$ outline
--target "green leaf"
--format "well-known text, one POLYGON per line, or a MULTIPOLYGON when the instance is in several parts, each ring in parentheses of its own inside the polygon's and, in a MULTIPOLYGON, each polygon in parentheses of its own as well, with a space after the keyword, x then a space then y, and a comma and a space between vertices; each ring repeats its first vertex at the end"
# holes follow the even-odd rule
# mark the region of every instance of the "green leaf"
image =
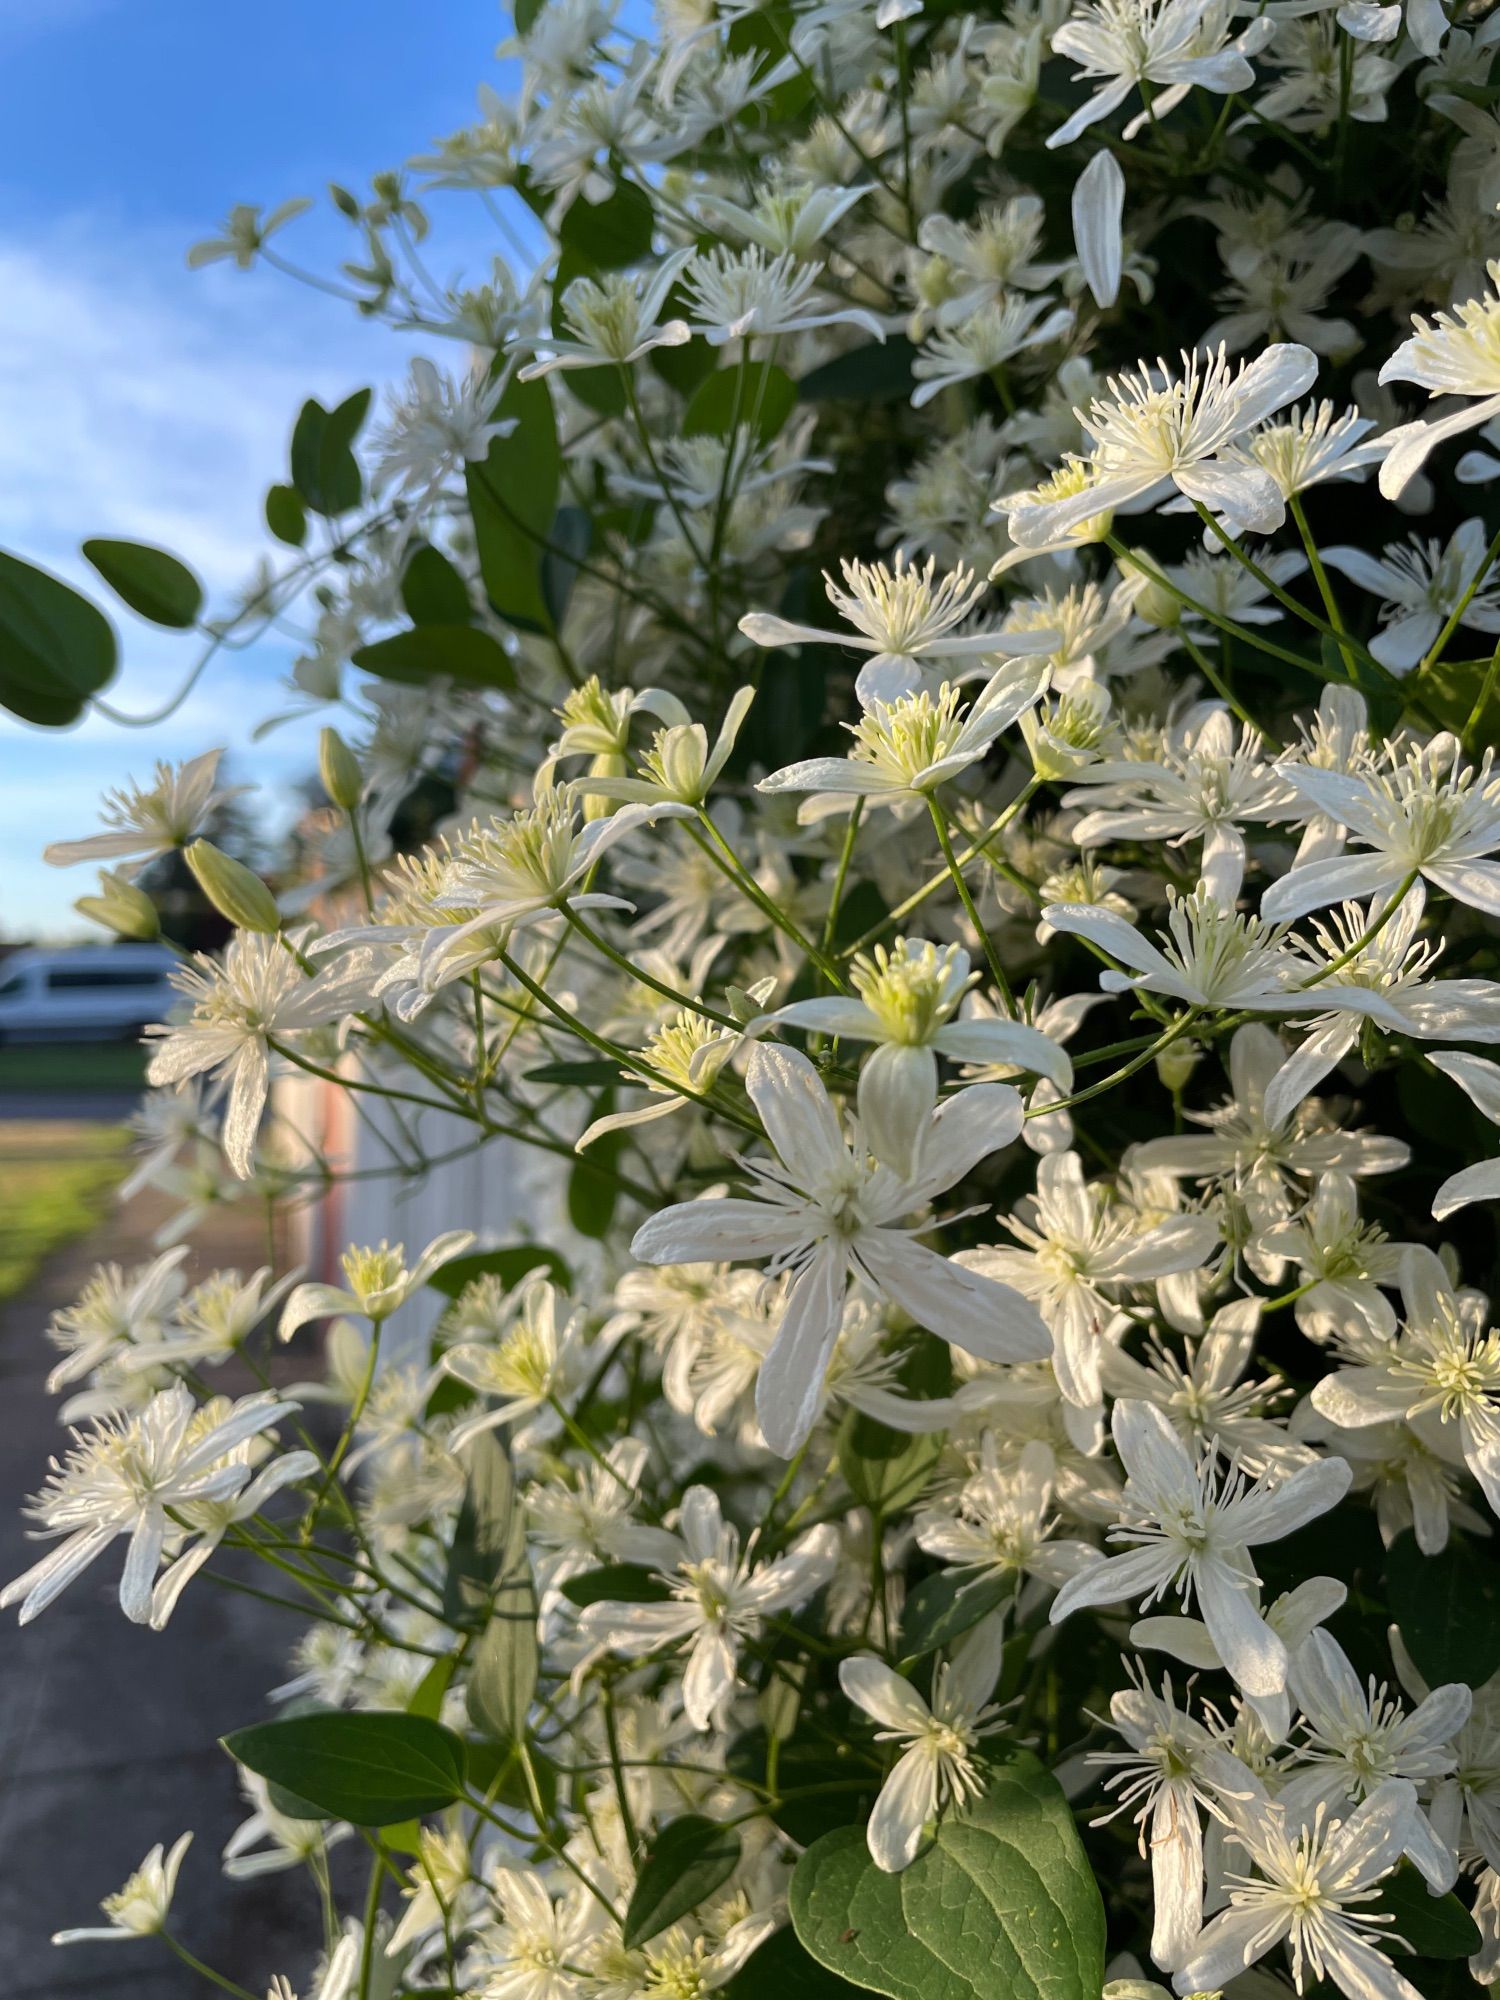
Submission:
POLYGON ((433 1661, 406 1703, 406 1713, 440 1719, 444 1698, 451 1683, 457 1662, 455 1654, 433 1661))
POLYGON ((1441 724, 1463 738, 1467 737, 1477 749, 1500 738, 1500 650, 1492 658, 1467 661, 1440 660, 1407 683, 1407 692, 1441 724))
POLYGON ((500 1741, 519 1741, 525 1734, 540 1663, 535 1597, 529 1568, 524 1567, 505 1580, 496 1596, 492 1616, 472 1656, 467 1691, 468 1714, 476 1727, 500 1741))
POLYGON ((566 1285, 570 1274, 564 1261, 556 1252, 540 1245, 527 1243, 491 1251, 475 1252, 448 1261, 428 1278, 428 1286, 451 1299, 456 1299, 470 1283, 485 1275, 497 1275, 507 1290, 517 1284, 532 1270, 544 1267, 556 1282, 566 1285))
POLYGON ((1441 1960, 1467 1959, 1480 1950, 1482 1941, 1476 1922, 1459 1898, 1451 1893, 1433 1897, 1416 1869, 1405 1863, 1379 1886, 1379 1898, 1369 1906, 1368 1915, 1390 1915, 1394 1933, 1420 1957, 1441 1960))
POLYGON ((638 1603, 667 1601, 671 1595, 670 1587, 653 1572, 639 1565, 618 1562, 605 1564, 569 1578, 561 1586, 562 1593, 571 1603, 580 1608, 599 1601, 638 1603))
POLYGON ((294 428, 291 446, 292 484, 310 509, 328 518, 356 509, 363 498, 363 478, 351 448, 370 406, 371 390, 361 389, 329 412, 314 398, 304 403, 294 428))
POLYGON ((723 1989, 727 2000, 816 2000, 847 2000, 859 1990, 811 1959, 789 1925, 777 1931, 758 1948, 723 1989))
POLYGON ((633 183, 619 184, 604 201, 596 204, 579 198, 570 205, 558 231, 560 245, 600 270, 615 269, 638 262, 650 254, 653 236, 652 202, 644 189, 633 183))
POLYGON ((1027 1752, 994 1769, 988 1789, 969 1811, 943 1819, 932 1844, 906 1871, 892 1875, 878 1870, 869 1856, 864 1825, 841 1828, 818 1841, 799 1860, 790 1885, 790 1907, 798 1938, 815 1960, 847 1981, 901 2000, 1098 2000, 1103 1980, 1105 1929, 1103 1905, 1065 1798, 1055 1779, 1027 1752))
POLYGON ((1430 1685, 1460 1681, 1477 1688, 1500 1668, 1500 1568, 1457 1534, 1451 1534, 1446 1548, 1437 1555, 1423 1555, 1410 1529, 1399 1536, 1387 1555, 1386 1573, 1390 1608, 1417 1669, 1430 1685))
MULTIPOLYGON (((567 1211, 571 1226, 590 1240, 600 1240, 607 1234, 613 1219, 619 1196, 619 1184, 613 1173, 627 1134, 618 1130, 604 1134, 583 1153, 577 1154, 568 1178, 567 1211)), ((614 1104, 613 1088, 601 1092, 592 1106, 592 1118, 608 1115, 614 1104)))
POLYGON ((524 36, 528 34, 545 5, 545 0, 514 0, 513 17, 515 28, 518 35, 524 36))
POLYGON ((1014 1594, 1014 1580, 1008 1573, 991 1569, 969 1568, 950 1570, 928 1578, 914 1588, 906 1600, 902 1618, 902 1654, 908 1660, 918 1659, 941 1647, 948 1647, 1014 1594))
POLYGON ((93 538, 82 543, 82 553, 101 577, 130 608, 153 623, 176 629, 192 628, 203 604, 203 589, 192 571, 167 551, 148 545, 113 539, 93 538))
POLYGON ((549 1084, 594 1087, 613 1084, 620 1079, 619 1065, 611 1060, 601 1059, 547 1062, 527 1071, 525 1075, 527 1081, 549 1084))
POLYGON ((559 508, 554 523, 552 537, 553 546, 543 552, 540 567, 540 582, 544 601, 554 628, 560 628, 582 563, 588 555, 592 539, 592 525, 589 514, 574 505, 559 508))
POLYGON ((447 556, 431 544, 420 544, 410 556, 401 583, 401 598, 408 615, 417 627, 463 627, 472 623, 473 609, 464 579, 447 556))
POLYGON ((382 679, 420 686, 437 677, 446 677, 467 686, 509 688, 515 685, 514 666, 506 651, 491 634, 470 625, 425 624, 354 650, 352 661, 360 669, 382 679))
POLYGON ((295 488, 286 484, 275 484, 268 489, 264 505, 265 520, 271 534, 286 545, 299 548, 305 543, 308 525, 306 508, 295 488))
POLYGON ((46 572, 0 550, 0 688, 31 692, 39 701, 61 704, 72 699, 75 713, 82 700, 108 683, 117 665, 116 637, 108 620, 87 598, 46 572))
POLYGON ((400 1713, 319 1711, 253 1725, 223 1738, 223 1746, 238 1763, 310 1804, 320 1817, 345 1820, 360 1826, 383 1826, 441 1810, 461 1796, 464 1764, 463 1742, 451 1731, 427 1717, 400 1713))
POLYGON ((516 420, 510 435, 494 439, 484 462, 467 466, 467 491, 485 589, 497 613, 512 622, 538 630, 552 629, 541 583, 542 544, 550 540, 560 487, 560 457, 554 408, 546 379, 523 381, 513 376, 496 408, 497 418, 516 420))
POLYGON ((808 372, 796 383, 798 398, 803 401, 850 400, 875 403, 907 399, 913 386, 912 364, 916 351, 906 338, 894 335, 881 344, 873 342, 854 349, 808 372))
POLYGON ((669 1824, 655 1838, 641 1868, 627 1908, 623 1929, 623 1944, 627 1950, 633 1950, 693 1910, 726 1881, 740 1861, 741 1843, 738 1832, 705 1818, 691 1814, 669 1824))
POLYGON ((725 437, 738 425, 751 427, 761 443, 774 439, 796 406, 797 387, 783 369, 770 362, 752 362, 719 369, 706 377, 691 397, 682 421, 683 436, 703 434, 725 437))
POLYGON ((453 1622, 487 1623, 496 1589, 525 1563, 524 1515, 515 1503, 514 1479, 506 1449, 491 1431, 475 1437, 464 1452, 465 1491, 454 1532, 444 1588, 444 1612, 453 1622))
MULTIPOLYGON (((910 1505, 926 1486, 941 1454, 944 1432, 908 1436, 851 1409, 839 1430, 838 1454, 840 1469, 855 1499, 888 1517, 910 1505)), ((905 1392, 916 1400, 945 1396, 951 1391, 951 1358, 947 1344, 928 1333, 916 1332, 902 1362, 900 1377, 905 1392)))

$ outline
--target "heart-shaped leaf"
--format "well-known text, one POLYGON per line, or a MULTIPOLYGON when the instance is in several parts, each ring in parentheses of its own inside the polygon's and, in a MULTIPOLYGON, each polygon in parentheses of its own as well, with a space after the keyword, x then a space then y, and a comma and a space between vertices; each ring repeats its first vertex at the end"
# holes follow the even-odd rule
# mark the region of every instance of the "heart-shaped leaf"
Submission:
POLYGON ((793 1877, 789 1901, 797 1934, 809 1954, 844 1980, 900 2000, 1098 2000, 1103 1980, 1105 1929, 1102 1901, 1063 1794, 1052 1776, 1026 1752, 994 1770, 985 1794, 965 1813, 944 1818, 930 1847, 901 1874, 882 1873, 868 1855, 864 1826, 844 1827, 820 1840, 800 1859, 793 1877))

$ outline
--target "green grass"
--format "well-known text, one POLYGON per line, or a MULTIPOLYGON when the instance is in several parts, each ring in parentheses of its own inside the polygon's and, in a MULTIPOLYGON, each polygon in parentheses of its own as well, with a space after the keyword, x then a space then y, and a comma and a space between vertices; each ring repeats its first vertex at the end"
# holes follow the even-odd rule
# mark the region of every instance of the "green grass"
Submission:
POLYGON ((126 1172, 128 1134, 125 1128, 71 1123, 37 1123, 0 1126, 0 1301, 14 1296, 28 1284, 44 1260, 57 1248, 90 1230, 108 1208, 110 1194, 126 1172))
POLYGON ((75 1044, 0 1045, 0 1095, 12 1090, 93 1089, 127 1090, 142 1086, 146 1053, 139 1045, 123 1043, 105 1044, 75 1044))

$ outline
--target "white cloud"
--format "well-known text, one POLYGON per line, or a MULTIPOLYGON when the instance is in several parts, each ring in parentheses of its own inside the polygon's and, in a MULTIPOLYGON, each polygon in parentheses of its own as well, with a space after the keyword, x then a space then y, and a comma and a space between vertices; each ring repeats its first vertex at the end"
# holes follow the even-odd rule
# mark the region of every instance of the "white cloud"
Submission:
MULTIPOLYGON (((109 604, 108 594, 76 552, 81 538, 102 533, 162 543, 192 563, 221 600, 243 580, 269 546, 259 511, 265 487, 286 474, 287 445, 296 410, 309 393, 329 401, 366 382, 381 383, 403 368, 412 346, 338 303, 265 273, 187 272, 182 262, 183 233, 124 239, 95 221, 78 219, 35 237, 0 235, 0 545, 59 572, 109 604)), ((67 924, 72 897, 92 886, 81 871, 50 871, 38 860, 43 843, 90 829, 100 788, 166 759, 226 743, 240 778, 262 782, 272 811, 290 780, 312 768, 314 730, 304 726, 252 744, 254 723, 280 706, 275 682, 290 662, 288 642, 275 639, 246 654, 222 657, 169 723, 138 732, 121 730, 94 714, 66 733, 35 732, 0 716, 0 930, 12 933, 67 924)), ((147 713, 165 700, 192 663, 198 641, 159 632, 110 604, 122 641, 122 671, 108 698, 123 712, 147 713)))

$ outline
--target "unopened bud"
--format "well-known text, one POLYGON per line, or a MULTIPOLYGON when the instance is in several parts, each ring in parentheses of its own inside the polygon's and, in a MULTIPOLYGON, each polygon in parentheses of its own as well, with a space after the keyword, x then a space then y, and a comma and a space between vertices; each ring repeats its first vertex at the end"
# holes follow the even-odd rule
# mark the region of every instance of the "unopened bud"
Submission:
POLYGON ((1180 623, 1184 607, 1178 598, 1164 586, 1148 579, 1141 583, 1133 598, 1133 607, 1136 614, 1147 624, 1160 629, 1173 629, 1180 623))
POLYGON ((253 872, 206 840, 198 839, 185 849, 185 858, 195 878, 214 908, 241 930, 275 935, 281 928, 280 914, 270 890, 253 872))
POLYGON ((1194 1042, 1184 1039, 1165 1048, 1155 1057, 1155 1066, 1162 1085, 1174 1095, 1184 1088, 1199 1060, 1200 1051, 1194 1042))
POLYGON ((358 760, 335 729, 326 726, 321 732, 319 744, 319 770, 324 789, 334 805, 346 813, 353 813, 359 804, 363 789, 363 780, 358 760))
POLYGON ((117 871, 99 871, 99 894, 80 897, 73 905, 80 915, 103 926, 122 938, 138 941, 152 941, 160 934, 158 913, 150 897, 117 871))

